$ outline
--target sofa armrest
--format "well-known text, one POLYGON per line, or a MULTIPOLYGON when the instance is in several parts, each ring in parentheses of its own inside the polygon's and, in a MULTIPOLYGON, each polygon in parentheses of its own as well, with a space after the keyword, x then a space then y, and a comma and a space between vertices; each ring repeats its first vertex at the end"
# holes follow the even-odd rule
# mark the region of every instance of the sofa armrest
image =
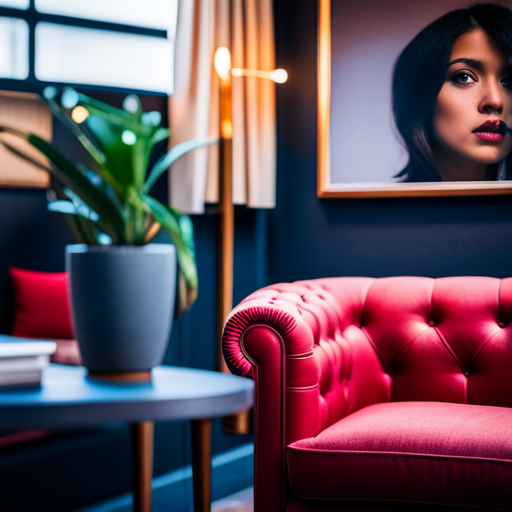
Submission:
MULTIPOLYGON (((272 504, 286 499, 286 471, 284 454, 287 445, 297 440, 314 436, 331 424, 353 411, 368 404, 389 400, 389 381, 373 348, 363 334, 357 338, 349 333, 357 320, 357 308, 362 311, 366 291, 373 280, 365 278, 331 278, 276 285, 262 289, 250 295, 232 311, 226 322, 223 337, 223 353, 229 368, 233 373, 254 378, 256 386, 255 417, 255 446, 257 494, 255 498, 259 510, 272 510, 272 504), (353 298, 344 305, 332 291, 340 286, 347 287, 347 296, 353 298)), ((353 330, 362 333, 359 328, 353 330)))

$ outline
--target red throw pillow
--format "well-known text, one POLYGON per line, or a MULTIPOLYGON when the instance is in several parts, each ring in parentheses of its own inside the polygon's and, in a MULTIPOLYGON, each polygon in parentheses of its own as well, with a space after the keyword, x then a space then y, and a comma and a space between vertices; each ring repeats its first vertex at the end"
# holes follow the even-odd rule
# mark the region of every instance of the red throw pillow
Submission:
POLYGON ((12 334, 16 336, 37 338, 60 339, 74 339, 71 321, 68 288, 68 276, 66 272, 54 273, 20 269, 11 267, 9 271, 12 281, 14 292, 14 313, 12 334))

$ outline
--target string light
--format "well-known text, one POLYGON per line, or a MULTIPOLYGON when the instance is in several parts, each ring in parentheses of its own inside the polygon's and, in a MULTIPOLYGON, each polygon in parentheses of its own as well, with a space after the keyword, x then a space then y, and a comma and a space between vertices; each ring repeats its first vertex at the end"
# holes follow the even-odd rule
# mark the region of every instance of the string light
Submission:
POLYGON ((81 106, 77 106, 72 110, 71 115, 71 119, 72 117, 73 121, 79 124, 83 123, 89 116, 89 112, 88 111, 85 107, 81 106))

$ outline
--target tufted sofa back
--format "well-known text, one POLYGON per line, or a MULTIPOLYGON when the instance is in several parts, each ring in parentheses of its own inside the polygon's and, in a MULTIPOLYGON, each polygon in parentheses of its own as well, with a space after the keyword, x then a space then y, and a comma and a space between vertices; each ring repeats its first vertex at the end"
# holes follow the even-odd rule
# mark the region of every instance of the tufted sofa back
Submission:
POLYGON ((288 401, 292 410, 294 402, 300 408, 309 403, 311 427, 305 430, 304 420, 300 420, 301 427, 288 427, 288 442, 300 437, 305 431, 318 432, 350 413, 372 403, 387 401, 439 401, 512 407, 512 279, 497 279, 485 277, 452 277, 436 279, 420 277, 393 277, 389 278, 328 278, 276 285, 255 292, 239 305, 227 323, 224 338, 224 348, 227 361, 236 373, 250 375, 253 367, 240 351, 236 352, 238 361, 230 357, 230 342, 242 335, 245 328, 266 322, 273 326, 284 338, 286 363, 286 385, 288 401), (233 328, 237 321, 236 333, 233 337, 233 328))
POLYGON ((390 401, 414 400, 451 402, 512 407, 512 279, 497 279, 482 277, 455 277, 436 279, 416 277, 396 277, 382 279, 332 283, 328 281, 322 284, 336 299, 342 316, 340 335, 351 346, 357 345, 363 336, 371 346, 382 364, 382 372, 390 376, 390 401))

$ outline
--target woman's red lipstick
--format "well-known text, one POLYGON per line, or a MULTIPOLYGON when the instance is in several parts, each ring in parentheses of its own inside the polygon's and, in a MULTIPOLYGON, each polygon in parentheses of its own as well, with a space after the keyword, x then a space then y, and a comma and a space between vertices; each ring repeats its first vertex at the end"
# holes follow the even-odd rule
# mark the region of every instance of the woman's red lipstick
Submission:
POLYGON ((484 123, 474 130, 473 131, 474 134, 483 140, 493 142, 500 142, 508 131, 512 131, 503 121, 499 120, 489 120, 484 123))

